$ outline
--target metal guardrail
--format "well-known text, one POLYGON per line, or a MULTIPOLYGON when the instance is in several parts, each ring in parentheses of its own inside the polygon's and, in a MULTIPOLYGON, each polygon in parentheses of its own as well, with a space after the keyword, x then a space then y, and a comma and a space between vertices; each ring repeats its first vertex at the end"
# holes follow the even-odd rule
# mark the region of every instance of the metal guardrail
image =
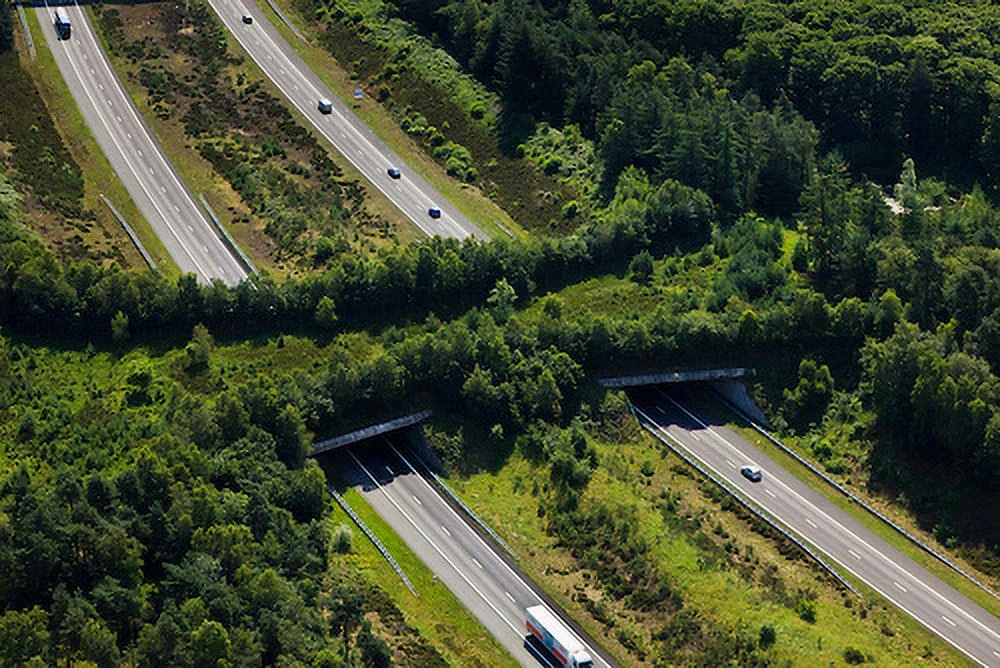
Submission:
POLYGON ((17 2, 17 11, 21 21, 27 44, 31 58, 35 60, 36 54, 36 50, 26 15, 21 2, 17 2))
POLYGON ((153 271, 158 271, 158 266, 154 260, 145 248, 132 228, 108 198, 101 194, 101 198, 109 208, 113 214, 124 228, 127 234, 135 245, 145 261, 153 271))
POLYGON ((758 507, 748 499, 702 465, 685 451, 680 445, 658 430, 651 427, 654 422, 646 416, 641 410, 636 408, 633 413, 642 425, 659 440, 665 444, 688 464, 709 480, 718 485, 758 518, 780 533, 798 547, 845 587, 857 596, 862 599, 860 592, 830 564, 825 561, 819 554, 797 537, 788 529, 766 515, 763 510, 758 507), (639 419, 640 414, 646 419, 639 419))
POLYGON ((306 39, 277 6, 273 0, 267 0, 267 3, 275 13, 297 37, 303 41, 307 41, 306 39))
POLYGON ((519 555, 482 519, 459 497, 427 463, 419 453, 414 449, 410 447, 410 452, 416 457, 427 472, 430 473, 434 480, 447 495, 470 517, 498 544, 509 554, 516 560, 520 559, 519 555))
POLYGON ((407 587, 414 595, 418 595, 412 583, 401 567, 391 555, 388 550, 375 534, 353 510, 346 501, 331 485, 327 484, 328 489, 339 505, 372 542, 386 560, 396 572, 407 587))
POLYGON ((247 269, 254 274, 258 273, 256 268, 237 243, 226 228, 222 224, 205 198, 203 194, 199 193, 198 197, 214 225, 232 251, 236 253, 247 269))
POLYGON ((743 417, 753 429, 764 436, 786 454, 791 457, 821 478, 850 500, 855 503, 902 535, 914 544, 946 565, 989 594, 996 598, 1000 598, 996 592, 931 547, 916 536, 910 533, 829 476, 803 457, 783 443, 739 408, 730 402, 724 397, 716 393, 723 402, 732 410, 743 417))

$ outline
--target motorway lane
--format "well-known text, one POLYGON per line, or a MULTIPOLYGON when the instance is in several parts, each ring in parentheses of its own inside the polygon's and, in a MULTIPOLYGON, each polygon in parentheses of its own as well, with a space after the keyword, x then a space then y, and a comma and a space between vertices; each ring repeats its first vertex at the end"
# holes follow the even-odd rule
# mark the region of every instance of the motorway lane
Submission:
POLYGON ((429 183, 406 167, 402 160, 357 117, 309 67, 273 26, 261 10, 249 0, 208 0, 217 14, 264 73, 314 126, 371 184, 377 188, 405 215, 429 236, 463 238, 471 236, 487 241, 488 236, 439 194, 429 183), (322 96, 333 102, 333 113, 324 115, 318 111, 317 102, 322 96), (400 179, 392 179, 387 173, 388 167, 397 167, 403 172, 400 179), (429 217, 428 209, 433 205, 441 209, 442 216, 436 220, 429 217), (253 24, 242 23, 243 14, 253 16, 253 24))
POLYGON ((629 392, 639 415, 688 451, 755 503, 833 560, 979 664, 987 666, 1000 666, 1000 620, 917 564, 765 455, 730 429, 711 423, 695 399, 678 390, 644 389, 629 392), (740 474, 740 468, 748 464, 759 466, 764 475, 760 483, 751 483, 740 474))
MULTIPOLYGON (((524 611, 528 606, 545 604, 528 583, 526 577, 509 566, 465 521, 415 469, 419 464, 408 454, 388 444, 339 450, 330 455, 337 458, 337 468, 359 488, 365 499, 435 574, 478 619, 521 665, 534 667, 547 664, 525 644, 524 611)), ((588 643, 596 666, 612 665, 588 643)))
POLYGON ((48 45, 81 113, 101 148, 137 206, 182 272, 195 274, 203 284, 218 279, 229 285, 235 285, 246 278, 246 272, 221 239, 169 162, 112 68, 83 8, 76 4, 61 6, 71 20, 72 36, 67 40, 59 40, 52 23, 53 8, 36 6, 36 12, 48 45))

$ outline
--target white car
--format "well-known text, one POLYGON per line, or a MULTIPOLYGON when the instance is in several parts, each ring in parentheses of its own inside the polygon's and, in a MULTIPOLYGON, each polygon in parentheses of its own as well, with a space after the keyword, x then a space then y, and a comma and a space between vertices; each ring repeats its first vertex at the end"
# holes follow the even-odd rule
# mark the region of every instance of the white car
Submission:
POLYGON ((333 107, 332 101, 326 98, 319 98, 318 103, 318 109, 321 113, 326 114, 332 113, 333 107))

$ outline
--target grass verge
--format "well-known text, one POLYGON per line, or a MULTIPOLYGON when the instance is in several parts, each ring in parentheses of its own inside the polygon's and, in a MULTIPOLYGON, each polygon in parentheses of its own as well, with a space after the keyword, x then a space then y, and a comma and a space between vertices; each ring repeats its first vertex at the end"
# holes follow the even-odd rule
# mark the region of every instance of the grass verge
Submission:
MULTIPOLYGON (((517 665, 506 651, 382 520, 355 490, 351 489, 343 494, 351 507, 376 534, 401 566, 413 583, 418 595, 411 594, 393 570, 363 534, 356 530, 351 556, 352 565, 367 579, 389 595, 403 614, 409 624, 419 630, 445 657, 451 665, 510 666, 517 665)), ((338 508, 333 515, 332 522, 353 524, 344 511, 338 508)))
MULTIPOLYGON (((832 487, 751 427, 741 418, 727 408, 719 406, 712 412, 714 416, 779 464, 904 554, 995 616, 1000 616, 1000 601, 913 543, 894 529, 869 513, 832 487)), ((912 534, 916 536, 994 589, 997 585, 986 575, 978 572, 958 555, 951 552, 918 526, 914 518, 908 516, 881 499, 869 497, 864 488, 848 479, 841 479, 837 481, 912 534)), ((798 452, 822 471, 822 464, 813 460, 806 454, 798 452)))
MULTIPOLYGON (((646 566, 656 568, 684 604, 672 612, 659 603, 646 611, 628 603, 633 595, 627 588, 612 594, 585 563, 613 558, 592 553, 577 556, 549 531, 544 502, 551 486, 547 466, 538 466, 515 453, 500 469, 450 481, 465 501, 503 536, 521 556, 521 566, 595 638, 627 665, 702 663, 712 657, 733 656, 729 636, 756 644, 759 631, 767 626, 775 632, 776 642, 762 651, 771 665, 829 665, 841 663, 849 650, 857 650, 869 660, 889 665, 964 665, 963 659, 941 640, 876 595, 866 594, 862 601, 840 590, 810 561, 778 540, 756 532, 756 522, 724 495, 716 495, 699 476, 644 433, 622 443, 596 443, 601 463, 578 503, 584 514, 604 504, 615 517, 635 517, 634 539, 649 547, 641 559, 646 566), (816 618, 811 623, 798 611, 802 600, 815 602, 816 618)), ((633 562, 626 570, 634 573, 639 565, 633 562)))
MULTIPOLYGON (((446 173, 445 169, 430 157, 406 134, 388 111, 369 96, 359 102, 352 99, 357 83, 334 57, 315 44, 304 42, 294 35, 265 2, 261 9, 312 70, 325 81, 345 104, 350 105, 356 114, 395 152, 418 174, 426 180, 449 201, 492 238, 502 238, 507 236, 500 226, 519 236, 525 233, 505 211, 474 187, 457 182, 446 173)), ((284 14, 308 35, 309 25, 288 2, 275 2, 284 14)))
POLYGON ((122 261, 131 266, 142 267, 145 263, 124 230, 100 197, 101 193, 109 198, 133 228, 162 271, 172 276, 179 273, 166 251, 141 214, 104 154, 83 118, 49 50, 35 12, 28 9, 26 13, 36 47, 37 57, 31 61, 22 48, 22 65, 32 76, 55 124, 68 149, 84 175, 83 207, 94 214, 101 235, 121 250, 122 261))

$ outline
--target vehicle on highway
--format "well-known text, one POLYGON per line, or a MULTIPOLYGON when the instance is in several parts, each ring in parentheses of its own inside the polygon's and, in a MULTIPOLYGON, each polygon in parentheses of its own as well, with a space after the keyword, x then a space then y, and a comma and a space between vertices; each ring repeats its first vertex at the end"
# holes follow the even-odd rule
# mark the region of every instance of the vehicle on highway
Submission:
POLYGON ((387 172, 390 177, 394 179, 398 179, 401 177, 401 173, 400 169, 393 167, 389 167, 387 172))
POLYGON ((326 98, 319 98, 317 107, 319 111, 324 114, 328 114, 332 113, 333 107, 332 101, 326 98))
POLYGON ((249 24, 247 25, 253 24, 253 18, 251 15, 247 14, 242 14, 241 19, 244 24, 249 24))
POLYGON ((593 661, 578 638, 552 613, 545 606, 538 605, 527 608, 525 613, 527 630, 529 635, 537 639, 557 661, 559 665, 565 668, 593 668, 593 661))
POLYGON ((56 32, 60 40, 66 40, 70 39, 71 33, 71 22, 64 9, 58 8, 54 11, 53 21, 56 32))
POLYGON ((435 206, 431 206, 428 210, 428 214, 431 218, 436 219, 440 218, 442 214, 441 209, 435 206))
POLYGON ((760 482, 762 479, 762 474, 759 468, 751 465, 747 465, 741 468, 741 474, 746 478, 752 482, 760 482))

